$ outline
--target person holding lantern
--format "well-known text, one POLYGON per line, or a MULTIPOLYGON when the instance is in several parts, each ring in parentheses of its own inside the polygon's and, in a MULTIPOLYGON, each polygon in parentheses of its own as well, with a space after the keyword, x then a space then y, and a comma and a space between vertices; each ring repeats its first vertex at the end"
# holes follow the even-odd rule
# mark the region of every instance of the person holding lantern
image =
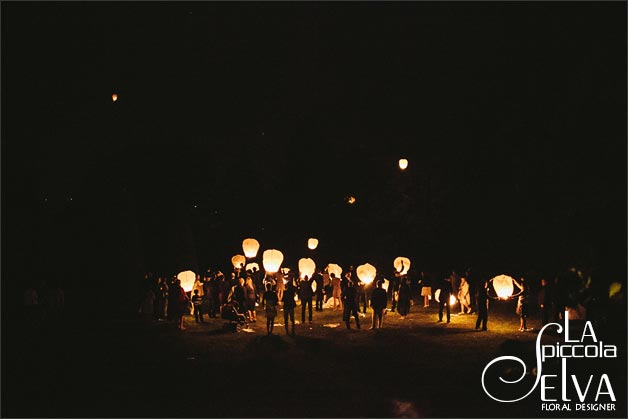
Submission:
POLYGON ((178 278, 175 283, 174 292, 173 291, 174 299, 174 311, 173 313, 177 321, 179 330, 186 330, 184 322, 185 318, 184 314, 187 309, 187 305, 189 300, 185 291, 181 285, 181 282, 178 278))
POLYGON ((446 306, 447 323, 450 323, 450 307, 449 302, 451 294, 453 293, 451 281, 452 281, 451 277, 445 277, 442 281, 440 289, 439 306, 438 318, 438 322, 442 322, 443 316, 443 310, 446 306))
POLYGON ((316 273, 315 275, 314 282, 316 282, 316 300, 315 311, 322 311, 324 302, 324 279, 322 273, 316 273))
POLYGON ((521 332, 532 330, 527 328, 527 317, 529 313, 528 300, 529 293, 527 288, 525 284, 525 279, 522 277, 519 282, 513 279, 513 282, 522 290, 518 298, 518 301, 516 309, 516 313, 520 318, 520 328, 517 330, 521 332))
POLYGON ((267 334, 271 335, 274 327, 274 321, 277 314, 278 297, 275 291, 272 290, 272 286, 269 282, 266 285, 266 291, 262 298, 262 305, 265 311, 267 322, 267 334))

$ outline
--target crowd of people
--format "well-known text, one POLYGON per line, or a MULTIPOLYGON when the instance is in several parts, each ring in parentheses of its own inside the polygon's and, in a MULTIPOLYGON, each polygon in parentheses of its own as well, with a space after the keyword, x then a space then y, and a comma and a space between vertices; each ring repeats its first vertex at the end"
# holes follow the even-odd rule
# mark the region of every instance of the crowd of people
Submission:
MULTIPOLYGON (((286 334, 294 335, 295 311, 300 303, 301 323, 313 322, 313 311, 331 310, 342 312, 342 321, 349 330, 354 323, 356 328, 361 329, 360 316, 364 317, 370 306, 372 313, 370 329, 382 328, 386 311, 397 312, 402 320, 407 317, 414 303, 413 294, 427 309, 435 299, 438 306, 438 322, 451 322, 452 295, 459 306, 458 315, 477 315, 475 330, 488 331, 489 302, 497 297, 488 280, 476 281, 468 270, 461 275, 453 271, 439 280, 424 271, 412 278, 395 271, 386 278, 379 274, 372 283, 366 284, 358 278, 352 265, 339 277, 325 270, 314 273, 311 278, 286 269, 276 273, 266 273, 254 268, 246 270, 241 266, 228 274, 208 269, 204 275, 198 275, 191 291, 186 292, 177 278, 160 275, 153 279, 148 273, 144 281, 145 288, 139 309, 147 321, 173 321, 180 330, 185 330, 185 314, 193 315, 195 322, 204 323, 206 315, 209 319, 219 317, 226 305, 231 306, 249 322, 257 322, 257 310, 263 311, 266 318, 267 332, 272 335, 276 316, 282 311, 286 334)), ((556 278, 552 287, 549 280, 542 279, 537 293, 542 325, 560 319, 567 305, 556 278)), ((523 277, 513 281, 517 291, 513 297, 517 299, 516 314, 519 318, 519 331, 531 331, 527 319, 530 313, 530 288, 523 277)))

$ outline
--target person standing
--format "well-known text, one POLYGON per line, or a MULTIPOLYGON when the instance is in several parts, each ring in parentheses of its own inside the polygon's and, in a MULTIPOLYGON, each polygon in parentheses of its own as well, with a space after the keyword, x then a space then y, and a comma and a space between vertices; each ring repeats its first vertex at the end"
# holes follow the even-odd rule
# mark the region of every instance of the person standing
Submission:
POLYGON ((289 328, 289 320, 292 322, 291 326, 292 336, 295 336, 295 330, 294 309, 296 306, 295 298, 297 290, 294 284, 293 280, 289 280, 285 289, 282 296, 284 319, 284 325, 286 332, 286 334, 290 335, 289 328))
POLYGON ((312 298, 313 294, 310 280, 306 274, 304 278, 299 283, 298 294, 301 301, 302 315, 302 323, 305 324, 305 319, 306 305, 308 308, 308 318, 310 325, 312 322, 312 298))
POLYGON ((405 319, 409 312, 411 303, 411 293, 409 284, 406 276, 401 277, 401 283, 399 287, 398 298, 398 307, 397 305, 398 312, 401 317, 401 319, 405 319))
POLYGON ((553 300, 552 291, 546 279, 542 277, 541 282, 541 288, 538 295, 538 301, 541 311, 541 327, 549 323, 550 319, 550 316, 553 312, 553 300))
POLYGON ((479 330, 481 325, 481 331, 487 331, 488 311, 489 302, 488 287, 488 281, 484 281, 483 286, 479 287, 477 291, 477 296, 476 300, 477 302, 478 316, 476 322, 475 329, 479 330))
POLYGON ((426 272, 421 272, 421 276, 419 280, 419 285, 421 285, 421 295, 423 298, 424 308, 428 308, 432 292, 431 283, 430 277, 424 273, 426 272))
POLYGON ((203 299, 200 294, 199 296, 199 290, 194 288, 193 293, 192 300, 193 308, 193 312, 195 319, 196 323, 202 323, 204 322, 203 317, 203 309, 202 302, 203 304, 203 299))
POLYGON ((274 321, 277 314, 278 297, 275 291, 272 290, 272 286, 269 282, 266 285, 266 291, 263 295, 262 300, 262 306, 264 307, 266 318, 267 334, 272 334, 274 326, 274 321))
POLYGON ((516 313, 520 319, 520 328, 517 330, 521 332, 532 330, 527 328, 527 318, 529 313, 528 300, 528 290, 525 284, 525 280, 522 276, 519 283, 514 279, 515 284, 522 290, 518 298, 518 301, 516 309, 516 313))
POLYGON ((449 303, 450 297, 453 291, 451 281, 452 281, 451 277, 445 277, 442 281, 440 289, 439 303, 438 322, 442 322, 443 316, 443 310, 446 306, 447 323, 450 323, 450 307, 449 303))
POLYGON ((245 284, 246 304, 247 315, 251 322, 256 322, 256 313, 255 306, 258 296, 257 290, 253 281, 251 277, 247 276, 245 284))
POLYGON ((332 294, 334 311, 340 310, 342 301, 341 284, 341 279, 336 277, 334 272, 330 274, 330 278, 331 276, 332 294))
POLYGON ((239 278, 237 284, 238 285, 234 285, 231 291, 231 296, 230 300, 237 303, 237 309, 239 313, 246 313, 246 294, 244 288, 244 284, 245 280, 243 278, 239 278))
POLYGON ((168 310, 168 294, 169 290, 168 285, 166 281, 163 277, 159 276, 158 278, 157 291, 157 319, 162 321, 167 318, 168 310))
POLYGON ((315 311, 323 311, 324 295, 324 281, 323 277, 321 273, 316 273, 314 277, 314 281, 316 284, 316 293, 315 291, 316 300, 315 311))
POLYGON ((384 315, 387 305, 388 297, 386 292, 383 288, 383 281, 379 280, 376 284, 376 289, 372 291, 371 302, 371 306, 373 310, 372 325, 371 329, 382 328, 384 315))
POLYGON ((357 298, 356 287, 352 280, 348 280, 342 294, 343 310, 343 320, 345 321, 347 329, 351 329, 351 316, 353 315, 355 319, 357 329, 360 329, 360 324, 358 312, 358 303, 357 298))
POLYGON ((185 312, 187 308, 188 300, 187 294, 181 286, 181 281, 177 279, 175 283, 173 295, 174 309, 173 314, 178 325, 178 330, 186 330, 185 323, 185 312))
POLYGON ((460 305, 460 314, 470 314, 471 312, 470 300, 469 285, 464 276, 460 278, 460 283, 458 291, 458 298, 460 305))

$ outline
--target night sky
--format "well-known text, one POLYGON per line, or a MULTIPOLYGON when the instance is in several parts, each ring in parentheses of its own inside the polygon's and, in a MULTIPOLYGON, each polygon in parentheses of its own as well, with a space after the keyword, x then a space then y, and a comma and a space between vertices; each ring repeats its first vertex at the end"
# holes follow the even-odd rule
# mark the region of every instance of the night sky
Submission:
POLYGON ((129 278, 147 270, 169 272, 185 268, 227 268, 244 237, 256 237, 264 248, 280 248, 291 265, 308 253, 304 243, 309 236, 321 238, 317 261, 359 264, 369 261, 391 271, 393 256, 410 256, 418 269, 464 269, 551 272, 577 265, 626 281, 626 2, 463 2, 344 3, 2 2, 2 249, 4 274, 27 279, 36 274, 60 275, 73 280, 116 276, 129 278), (396 162, 403 156, 411 162, 407 170, 400 171, 396 162), (357 197, 354 206, 345 202, 349 195, 357 197))

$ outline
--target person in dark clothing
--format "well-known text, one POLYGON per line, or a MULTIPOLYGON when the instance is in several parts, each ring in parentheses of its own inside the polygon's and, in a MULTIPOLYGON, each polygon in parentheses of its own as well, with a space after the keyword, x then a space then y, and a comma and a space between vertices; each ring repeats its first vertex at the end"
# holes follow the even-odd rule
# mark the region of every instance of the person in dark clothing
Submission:
POLYGON ((355 316, 356 326, 360 330, 360 324, 358 312, 358 306, 356 288, 355 284, 349 280, 343 292, 341 297, 343 304, 343 321, 345 321, 347 329, 351 329, 350 321, 351 319, 351 315, 355 316))
POLYGON ((411 303, 411 296, 410 287, 408 283, 407 279, 404 275, 401 280, 401 283, 399 287, 398 300, 398 312, 401 317, 401 319, 405 319, 409 312, 411 303))
POLYGON ((288 321, 290 320, 292 323, 291 327, 292 335, 293 337, 295 334, 295 330, 294 309, 296 306, 295 297, 297 290, 294 285, 293 280, 289 280, 283 293, 282 300, 283 304, 284 316, 284 325, 286 332, 286 334, 290 334, 289 329, 288 321))
POLYGON ((203 317, 202 301, 202 297, 199 294, 199 292, 197 288, 195 291, 194 289, 194 294, 192 297, 193 311, 196 323, 202 322, 200 323, 204 322, 203 317))
POLYGON ((443 314, 443 310, 446 306, 447 323, 450 323, 450 307, 449 303, 450 297, 453 291, 451 281, 451 277, 447 277, 442 280, 440 289, 439 304, 438 322, 442 322, 443 314))
POLYGON ((302 323, 305 323, 305 317, 306 305, 308 308, 308 317, 309 323, 312 323, 312 301, 313 293, 310 280, 307 275, 299 283, 298 294, 301 301, 302 315, 302 323))
POLYGON ((545 278, 541 278, 541 288, 538 294, 538 300, 539 306, 541 310, 541 327, 549 323, 550 321, 550 317, 553 312, 553 301, 552 290, 548 284, 548 282, 545 278))
POLYGON ((241 313, 245 313, 246 309, 246 293, 244 287, 244 281, 243 277, 238 279, 238 284, 233 287, 231 291, 231 301, 235 301, 237 304, 237 310, 241 313))
POLYGON ((321 273, 317 273, 314 277, 314 281, 316 284, 316 290, 315 294, 316 298, 315 311, 323 311, 324 295, 324 279, 321 273))
POLYGON ((368 303, 366 289, 367 285, 359 279, 356 285, 356 291, 358 302, 358 310, 360 309, 360 305, 362 305, 362 313, 366 313, 368 303))
POLYGON ((266 321, 267 329, 267 334, 272 334, 274 326, 274 321, 277 314, 278 297, 275 291, 272 290, 272 284, 267 282, 266 287, 266 291, 263 295, 262 300, 262 305, 265 311, 267 322, 266 321))
POLYGON ((387 305, 388 297, 386 291, 382 287, 384 282, 380 280, 376 284, 376 288, 373 292, 371 298, 371 306, 373 310, 372 325, 371 329, 381 328, 383 324, 383 319, 384 315, 387 305))
POLYGON ((524 278, 520 278, 520 282, 514 281, 514 283, 522 290, 518 298, 518 301, 516 309, 516 313, 520 318, 520 326, 519 331, 522 332, 532 330, 527 328, 527 319, 529 312, 529 303, 528 305, 529 295, 528 288, 525 282, 524 278))
POLYGON ((400 279, 401 276, 399 272, 395 272, 392 280, 390 280, 389 290, 391 297, 391 312, 395 312, 397 308, 399 295, 400 279))
POLYGON ((485 281, 483 286, 479 287, 477 291, 477 295, 476 300, 477 304, 478 316, 476 322, 475 329, 478 330, 482 327, 482 331, 487 331, 488 311, 489 300, 488 291, 488 281, 485 281))
POLYGON ((156 309, 157 320, 164 320, 167 318, 168 304, 168 297, 169 289, 165 279, 160 276, 158 278, 156 294, 157 298, 157 311, 156 309))

